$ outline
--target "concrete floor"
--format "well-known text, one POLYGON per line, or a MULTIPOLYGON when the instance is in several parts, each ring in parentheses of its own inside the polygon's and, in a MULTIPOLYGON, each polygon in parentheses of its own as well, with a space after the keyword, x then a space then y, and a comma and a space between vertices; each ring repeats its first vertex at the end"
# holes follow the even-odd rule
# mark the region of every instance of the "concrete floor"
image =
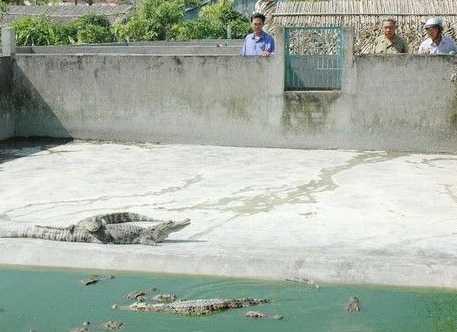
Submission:
POLYGON ((165 219, 191 218, 193 224, 157 247, 100 245, 56 242, 30 239, 0 239, 0 264, 18 264, 202 274, 281 279, 299 277, 325 282, 390 284, 416 286, 457 287, 457 155, 430 155, 377 152, 269 149, 174 145, 127 145, 74 142, 40 150, 40 146, 0 149, 0 227, 18 223, 35 223, 45 225, 68 225, 88 216, 116 211, 130 211, 165 219))

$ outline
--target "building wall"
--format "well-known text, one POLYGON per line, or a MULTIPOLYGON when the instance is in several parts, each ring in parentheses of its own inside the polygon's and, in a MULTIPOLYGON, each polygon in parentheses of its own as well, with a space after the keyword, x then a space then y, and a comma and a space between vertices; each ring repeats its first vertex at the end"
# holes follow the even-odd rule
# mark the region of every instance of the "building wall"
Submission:
POLYGON ((0 140, 6 139, 14 136, 15 128, 15 121, 12 107, 11 88, 12 71, 11 60, 9 57, 4 57, 0 56, 0 140))

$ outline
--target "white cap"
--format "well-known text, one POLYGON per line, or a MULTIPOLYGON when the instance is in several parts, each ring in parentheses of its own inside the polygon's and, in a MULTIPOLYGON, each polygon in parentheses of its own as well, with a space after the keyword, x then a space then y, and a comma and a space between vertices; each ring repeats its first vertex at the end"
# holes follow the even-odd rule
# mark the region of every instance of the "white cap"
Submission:
POLYGON ((438 17, 434 17, 427 20, 424 27, 425 27, 425 29, 438 26, 439 27, 443 28, 443 21, 442 19, 438 17))

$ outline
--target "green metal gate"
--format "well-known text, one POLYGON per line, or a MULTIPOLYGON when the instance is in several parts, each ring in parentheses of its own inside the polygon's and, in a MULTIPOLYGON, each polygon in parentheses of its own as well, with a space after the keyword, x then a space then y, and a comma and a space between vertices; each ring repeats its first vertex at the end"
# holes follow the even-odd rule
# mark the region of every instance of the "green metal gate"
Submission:
POLYGON ((339 27, 329 27, 307 28, 295 27, 293 28, 285 28, 285 80, 286 90, 336 90, 341 89, 341 85, 344 60, 344 47, 343 30, 339 27))

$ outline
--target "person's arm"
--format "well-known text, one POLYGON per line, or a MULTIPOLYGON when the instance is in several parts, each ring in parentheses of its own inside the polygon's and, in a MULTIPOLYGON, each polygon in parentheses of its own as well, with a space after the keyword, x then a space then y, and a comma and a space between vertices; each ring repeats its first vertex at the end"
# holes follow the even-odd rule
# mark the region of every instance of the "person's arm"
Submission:
POLYGON ((240 53, 241 56, 246 56, 246 39, 245 39, 242 47, 240 53))
POLYGON ((418 54, 422 55, 427 54, 426 50, 425 49, 424 43, 425 42, 421 43, 420 48, 419 46, 418 54))
POLYGON ((381 38, 377 37, 373 44, 371 46, 370 52, 372 52, 374 54, 380 54, 384 53, 383 50, 382 45, 380 45, 380 39, 381 38))
POLYGON ((376 42, 373 47, 372 50, 373 50, 373 54, 382 54, 383 52, 382 47, 380 47, 378 42, 376 42))
POLYGON ((399 39, 401 43, 401 48, 400 53, 405 54, 409 53, 409 46, 407 42, 404 38, 400 37, 399 39))
POLYGON ((273 54, 274 54, 275 50, 275 43, 274 38, 271 37, 269 43, 267 44, 265 49, 262 55, 263 56, 269 56, 273 54))
POLYGON ((448 53, 451 55, 456 55, 457 53, 457 45, 455 41, 452 38, 450 39, 451 43, 451 51, 448 53))
POLYGON ((271 43, 269 52, 272 53, 276 52, 275 51, 275 42, 274 38, 271 38, 271 43))
POLYGON ((402 53, 409 53, 409 47, 407 43, 405 41, 404 44, 404 51, 403 49, 404 52, 402 53))

